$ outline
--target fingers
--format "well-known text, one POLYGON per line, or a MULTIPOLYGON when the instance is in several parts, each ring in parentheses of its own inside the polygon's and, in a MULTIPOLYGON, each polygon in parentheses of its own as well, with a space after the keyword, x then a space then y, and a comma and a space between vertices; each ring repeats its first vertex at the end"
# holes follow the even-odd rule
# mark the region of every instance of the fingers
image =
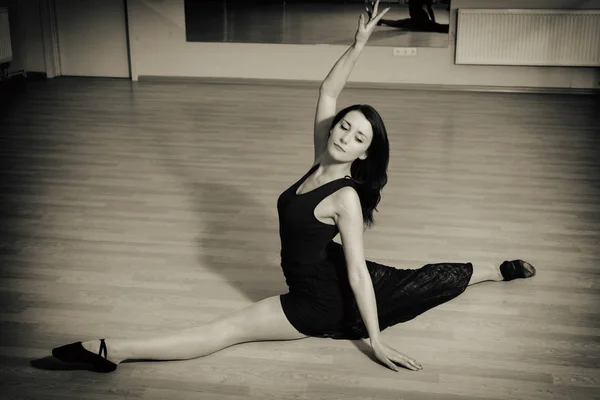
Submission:
POLYGON ((415 360, 387 345, 382 343, 378 343, 374 345, 375 355, 377 359, 389 368, 396 372, 399 372, 398 364, 406 368, 414 371, 418 371, 424 368, 415 360))
POLYGON ((422 365, 421 367, 416 361, 409 358, 405 356, 404 357, 392 356, 392 360, 408 369, 415 371, 418 371, 422 369, 422 365))
POLYGON ((399 370, 397 366, 392 362, 385 352, 385 349, 380 345, 375 348, 375 355, 378 360, 389 368, 397 372, 399 372, 399 370))
POLYGON ((390 9, 391 8, 386 8, 378 15, 377 16, 374 11, 373 13, 373 17, 370 18, 366 26, 364 27, 372 27, 377 24, 390 9))
POLYGON ((380 13, 378 15, 376 14, 375 18, 372 19, 372 22, 377 23, 391 8, 389 8, 389 7, 385 9, 380 13))
POLYGON ((423 368, 421 365, 414 360, 409 358, 406 358, 405 361, 405 366, 410 369, 416 371, 422 370, 423 368))
POLYGON ((364 14, 361 14, 359 18, 359 30, 364 31, 368 25, 368 20, 365 20, 364 14))
POLYGON ((384 362, 388 367, 396 372, 399 372, 399 368, 389 359, 390 358, 384 357, 384 362))
POLYGON ((410 357, 386 345, 388 350, 392 357, 390 357, 393 361, 398 363, 409 369, 417 371, 423 369, 423 368, 417 361, 410 357))

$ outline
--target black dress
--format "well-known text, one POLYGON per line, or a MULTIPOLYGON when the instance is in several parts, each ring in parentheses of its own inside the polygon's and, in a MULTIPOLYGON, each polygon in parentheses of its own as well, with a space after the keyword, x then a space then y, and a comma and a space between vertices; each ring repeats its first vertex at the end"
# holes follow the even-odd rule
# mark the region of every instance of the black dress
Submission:
MULTIPOLYGON (((316 164, 303 177, 280 195, 277 203, 281 244, 281 266, 290 292, 280 296, 282 308, 289 322, 300 332, 308 336, 347 339, 368 338, 368 332, 364 324, 348 279, 345 258, 342 246, 332 240, 339 232, 336 225, 321 223, 314 215, 314 208, 325 198, 343 187, 356 185, 350 178, 337 179, 306 193, 296 194, 297 188, 318 168, 316 164)), ((366 260, 367 267, 373 282, 376 300, 380 330, 412 319, 420 314, 461 294, 467 287, 473 271, 472 263, 446 263, 428 264, 418 269, 399 269, 366 260)))

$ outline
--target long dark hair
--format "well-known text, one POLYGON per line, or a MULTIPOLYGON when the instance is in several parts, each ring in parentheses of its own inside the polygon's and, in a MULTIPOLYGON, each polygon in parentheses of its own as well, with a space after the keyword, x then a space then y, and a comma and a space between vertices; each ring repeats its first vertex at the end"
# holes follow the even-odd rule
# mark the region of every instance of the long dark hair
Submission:
POLYGON ((365 229, 370 228, 374 225, 373 211, 377 211, 376 207, 379 203, 381 199, 381 191, 387 183, 387 171, 389 160, 389 142, 386 128, 382 119, 378 112, 372 106, 365 104, 357 104, 345 108, 338 112, 332 122, 330 129, 334 128, 346 114, 352 111, 360 111, 370 123, 372 127, 373 134, 372 141, 367 151, 367 157, 365 160, 357 159, 351 164, 351 178, 355 184, 354 186, 360 198, 364 224, 365 229))

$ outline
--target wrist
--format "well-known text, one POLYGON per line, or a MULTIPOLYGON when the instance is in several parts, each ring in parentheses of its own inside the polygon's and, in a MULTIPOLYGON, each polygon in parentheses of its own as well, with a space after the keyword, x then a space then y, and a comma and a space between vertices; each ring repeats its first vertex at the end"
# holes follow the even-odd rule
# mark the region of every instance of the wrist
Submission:
POLYGON ((366 45, 366 43, 358 41, 355 40, 352 45, 351 47, 356 50, 361 51, 363 50, 366 45))
POLYGON ((372 336, 371 334, 370 339, 371 346, 373 346, 377 344, 380 344, 381 342, 380 336, 378 335, 372 336))

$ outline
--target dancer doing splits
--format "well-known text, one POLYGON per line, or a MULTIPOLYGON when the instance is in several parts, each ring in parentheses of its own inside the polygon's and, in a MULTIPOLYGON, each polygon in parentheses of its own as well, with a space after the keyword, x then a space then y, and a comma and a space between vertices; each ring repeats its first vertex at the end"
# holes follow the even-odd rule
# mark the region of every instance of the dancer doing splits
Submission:
MULTIPOLYGON (((381 19, 376 25, 384 25, 397 28, 406 29, 419 32, 426 32, 449 33, 449 24, 438 24, 436 21, 431 0, 409 0, 409 14, 410 18, 398 20, 381 19), (423 7, 426 7, 427 11, 423 10, 423 7)), ((371 0, 367 0, 366 3, 367 12, 370 16, 375 1, 371 0)))
POLYGON ((64 362, 89 362, 97 372, 113 372, 123 360, 180 360, 201 357, 239 343, 258 341, 292 340, 313 337, 340 339, 369 338, 375 357, 384 365, 395 371, 399 370, 398 365, 411 370, 419 370, 423 367, 414 359, 385 344, 380 333, 383 329, 411 319, 434 307, 458 296, 469 285, 484 281, 505 281, 533 276, 536 272, 532 265, 521 260, 505 261, 499 266, 474 266, 470 263, 448 263, 428 264, 418 269, 399 269, 365 260, 363 252, 363 230, 373 225, 373 212, 380 200, 380 191, 387 182, 389 151, 386 129, 378 113, 370 105, 353 105, 336 113, 336 102, 359 56, 377 23, 389 9, 378 13, 378 0, 374 6, 373 18, 368 20, 361 14, 354 42, 336 63, 320 87, 314 127, 314 165, 295 183, 281 194, 277 203, 281 244, 281 264, 289 289, 288 293, 267 298, 208 324, 148 338, 113 338, 73 343, 52 349, 53 355, 64 362), (340 232, 341 245, 332 240, 340 232))

